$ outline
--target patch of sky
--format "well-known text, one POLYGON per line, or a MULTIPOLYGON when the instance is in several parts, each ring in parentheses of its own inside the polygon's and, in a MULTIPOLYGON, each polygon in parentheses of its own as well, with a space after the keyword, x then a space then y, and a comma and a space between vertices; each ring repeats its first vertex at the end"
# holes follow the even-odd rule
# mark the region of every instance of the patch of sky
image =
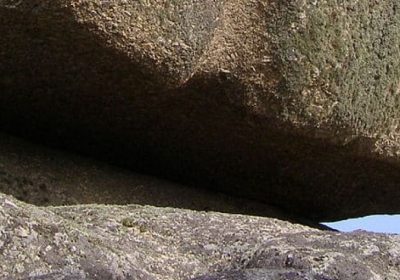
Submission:
POLYGON ((325 225, 343 232, 349 232, 357 230, 363 230, 372 232, 383 233, 391 233, 400 234, 400 215, 373 215, 369 216, 357 218, 328 223, 322 223, 325 225))

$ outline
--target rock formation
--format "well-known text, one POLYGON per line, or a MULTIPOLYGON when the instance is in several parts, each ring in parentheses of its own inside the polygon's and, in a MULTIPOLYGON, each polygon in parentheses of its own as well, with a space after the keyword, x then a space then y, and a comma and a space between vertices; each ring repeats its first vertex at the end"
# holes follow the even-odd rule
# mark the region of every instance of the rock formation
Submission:
POLYGON ((392 213, 400 211, 399 135, 400 3, 396 1, 298 1, 236 0, 232 1, 198 0, 165 1, 155 0, 128 1, 74 0, 0 0, 0 128, 46 143, 66 147, 141 171, 196 186, 203 186, 263 202, 316 221, 333 219, 380 212, 392 213))
POLYGON ((374 280, 382 279, 395 280, 400 279, 400 237, 362 232, 345 234, 326 232, 269 218, 199 212, 169 208, 144 207, 136 205, 122 206, 87 205, 63 207, 35 207, 21 202, 0 193, 0 279, 83 279, 188 280, 275 280, 280 279, 305 280, 331 280, 335 279, 374 280))
POLYGON ((319 221, 376 213, 400 212, 400 98, 400 1, 225 0, 0 0, 0 279, 15 279, 275 280, 400 279, 400 236, 364 232, 340 233, 323 229, 319 221), (60 147, 79 152, 81 156, 51 149, 43 146, 60 147), (36 141, 38 145, 6 135, 4 131, 36 141))

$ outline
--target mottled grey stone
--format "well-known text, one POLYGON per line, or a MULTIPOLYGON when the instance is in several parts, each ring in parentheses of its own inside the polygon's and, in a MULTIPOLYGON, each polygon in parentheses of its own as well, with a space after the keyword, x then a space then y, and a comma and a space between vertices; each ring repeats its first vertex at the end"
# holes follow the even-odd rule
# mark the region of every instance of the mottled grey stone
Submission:
POLYGON ((0 279, 101 279, 220 280, 302 279, 325 280, 342 279, 375 280, 382 279, 395 280, 400 278, 400 237, 396 235, 375 234, 366 232, 348 233, 337 233, 319 230, 275 219, 211 212, 198 212, 189 210, 132 205, 123 206, 85 205, 58 207, 39 207, 23 203, 9 196, 0 194, 0 279))

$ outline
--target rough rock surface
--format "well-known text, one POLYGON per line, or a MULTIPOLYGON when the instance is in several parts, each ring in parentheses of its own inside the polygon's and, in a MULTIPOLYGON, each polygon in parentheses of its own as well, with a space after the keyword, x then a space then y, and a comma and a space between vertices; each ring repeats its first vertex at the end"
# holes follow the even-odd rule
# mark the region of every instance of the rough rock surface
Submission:
POLYGON ((181 280, 266 280, 270 279, 301 280, 332 280, 341 279, 364 280, 396 280, 400 278, 400 236, 357 232, 348 234, 327 232, 268 218, 200 212, 168 208, 144 207, 135 205, 121 206, 87 205, 60 207, 38 207, 23 203, 0 193, 0 279, 139 279, 181 280))
POLYGON ((316 220, 325 220, 381 212, 392 213, 400 211, 399 130, 400 2, 396 0, 381 1, 249 0, 218 1, 214 0, 185 0, 173 1, 151 0, 0 0, 0 127, 45 142, 66 146, 148 172, 195 185, 204 186, 258 199, 286 210, 316 220))

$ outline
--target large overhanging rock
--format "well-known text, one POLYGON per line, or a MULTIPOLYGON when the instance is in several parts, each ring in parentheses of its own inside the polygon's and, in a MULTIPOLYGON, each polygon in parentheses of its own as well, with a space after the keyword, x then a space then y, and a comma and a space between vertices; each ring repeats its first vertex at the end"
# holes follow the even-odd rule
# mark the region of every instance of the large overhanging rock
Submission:
POLYGON ((118 0, 112 1, 90 0, 0 0, 0 124, 2 128, 49 143, 54 142, 156 174, 257 199, 316 220, 333 219, 377 212, 396 212, 400 210, 399 136, 400 2, 394 0, 384 1, 268 1, 264 0, 204 1, 118 0))
POLYGON ((400 278, 400 237, 395 235, 360 233, 343 234, 321 231, 273 219, 247 216, 199 212, 169 208, 144 207, 135 205, 125 206, 105 206, 97 205, 42 208, 19 202, 11 197, 0 194, 0 278, 5 279, 86 279, 189 280, 268 280, 285 279, 300 280, 304 279, 325 280, 342 279, 365 280, 381 279, 396 280, 400 278))

